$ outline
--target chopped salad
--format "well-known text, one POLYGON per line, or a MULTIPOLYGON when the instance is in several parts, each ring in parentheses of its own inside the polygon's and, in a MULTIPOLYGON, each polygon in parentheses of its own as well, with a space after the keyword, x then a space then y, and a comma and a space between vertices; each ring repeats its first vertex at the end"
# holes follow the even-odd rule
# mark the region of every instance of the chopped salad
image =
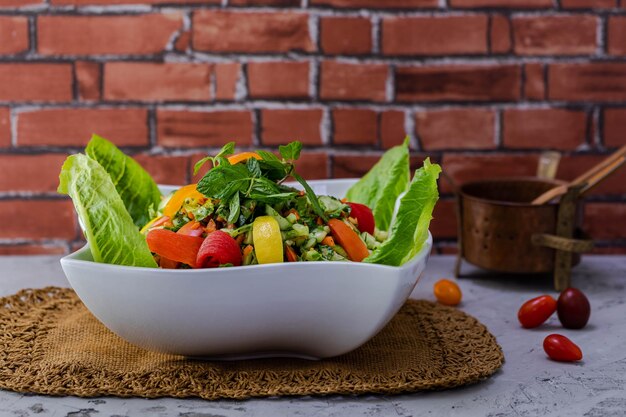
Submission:
POLYGON ((410 260, 423 246, 434 206, 438 198, 437 183, 440 167, 427 160, 410 180, 408 141, 389 150, 369 172, 349 189, 345 197, 317 195, 296 169, 302 146, 298 141, 279 147, 279 156, 264 150, 236 153, 234 143, 226 144, 217 155, 204 157, 194 168, 196 174, 206 162, 212 166, 198 183, 183 186, 168 195, 162 196, 155 182, 141 166, 105 139, 94 134, 84 153, 69 156, 61 170, 59 192, 71 196, 95 261, 114 264, 173 269, 209 268, 287 262, 318 261, 367 262, 398 266, 410 260), (301 187, 296 188, 287 184, 288 179, 295 179, 301 187))

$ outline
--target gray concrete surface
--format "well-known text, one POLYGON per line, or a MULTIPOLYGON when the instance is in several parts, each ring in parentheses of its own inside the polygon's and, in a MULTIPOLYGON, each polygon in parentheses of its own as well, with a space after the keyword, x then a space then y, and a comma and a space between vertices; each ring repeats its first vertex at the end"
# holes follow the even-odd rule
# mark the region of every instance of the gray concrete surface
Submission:
MULTIPOLYGON (((556 315, 540 328, 529 330, 521 329, 516 318, 517 309, 525 300, 543 293, 552 293, 549 279, 492 275, 478 275, 466 265, 463 269, 471 276, 459 280, 465 296, 460 308, 483 322, 497 338, 505 353, 506 362, 502 369, 490 379, 475 385, 444 391, 392 396, 341 396, 256 399, 244 401, 207 401, 195 399, 146 399, 51 397, 0 391, 0 416, 20 416, 115 417, 124 416, 236 417, 311 416, 559 416, 626 416, 626 257, 587 256, 581 265, 574 269, 573 285, 583 290, 589 297, 592 307, 590 323, 584 330, 568 330, 561 328, 556 315), (544 336, 555 332, 567 335, 583 349, 584 359, 581 363, 567 364, 550 361, 543 352, 542 343, 544 336)), ((22 288, 66 284, 56 257, 0 257, 0 296, 9 295, 22 288)), ((437 279, 452 276, 454 257, 431 257, 426 273, 411 296, 415 298, 433 299, 432 286, 437 279)))

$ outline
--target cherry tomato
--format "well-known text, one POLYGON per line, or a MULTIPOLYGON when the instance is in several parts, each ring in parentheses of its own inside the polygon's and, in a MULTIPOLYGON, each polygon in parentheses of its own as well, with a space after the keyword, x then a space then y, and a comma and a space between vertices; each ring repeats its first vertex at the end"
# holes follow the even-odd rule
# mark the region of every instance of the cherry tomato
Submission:
POLYGON ((371 235, 374 235, 375 229, 375 221, 373 213, 371 209, 367 206, 362 204, 349 202, 347 203, 351 208, 350 216, 356 218, 358 222, 358 229, 362 232, 367 232, 371 235))
POLYGON ((441 279, 434 284, 434 294, 439 303, 451 306, 455 306, 459 304, 462 298, 462 293, 458 285, 454 282, 450 280, 445 279, 441 279))
POLYGON ((568 288, 561 293, 557 302, 557 312, 559 320, 565 328, 578 329, 584 328, 590 318, 590 304, 586 296, 579 290, 575 288, 568 288))
POLYGON ((557 334, 550 334, 544 340, 543 345, 545 353, 552 359, 558 361, 569 362, 581 360, 583 356, 580 348, 569 339, 567 337, 557 334))
POLYGON ((525 328, 533 328, 542 324, 556 311, 557 303, 554 298, 548 295, 543 295, 527 301, 521 306, 518 312, 518 318, 521 324, 525 328))

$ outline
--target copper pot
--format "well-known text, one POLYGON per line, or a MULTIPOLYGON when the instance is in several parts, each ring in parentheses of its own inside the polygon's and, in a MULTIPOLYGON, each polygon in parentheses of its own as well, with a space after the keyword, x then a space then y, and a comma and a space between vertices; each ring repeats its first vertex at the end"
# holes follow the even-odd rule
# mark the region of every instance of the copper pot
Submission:
MULTIPOLYGON (((555 235, 559 203, 551 203, 537 206, 529 203, 535 198, 556 185, 563 184, 563 181, 540 179, 533 177, 518 177, 476 181, 463 184, 459 189, 458 196, 459 234, 460 256, 472 264, 488 270, 507 273, 544 273, 553 272, 555 265, 555 250, 550 248, 533 243, 533 235, 542 234, 555 235)), ((581 227, 581 205, 579 201, 576 208, 575 227, 581 227)), ((571 264, 575 265, 580 262, 580 255, 574 254, 571 264)))

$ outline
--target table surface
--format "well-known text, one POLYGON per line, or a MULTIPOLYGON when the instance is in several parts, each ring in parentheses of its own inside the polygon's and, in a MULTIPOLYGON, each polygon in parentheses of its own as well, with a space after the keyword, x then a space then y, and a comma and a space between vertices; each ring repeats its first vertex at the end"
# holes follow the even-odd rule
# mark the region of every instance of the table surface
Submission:
MULTIPOLYGON (((568 330, 561 327, 555 314, 544 326, 532 330, 522 329, 516 319, 517 309, 525 300, 544 293, 553 293, 549 278, 507 277, 500 275, 479 273, 464 265, 464 273, 470 276, 459 279, 464 296, 459 308, 477 318, 489 328, 503 348, 506 359, 503 368, 490 378, 478 384, 450 390, 390 396, 375 395, 279 398, 211 401, 196 399, 145 399, 52 397, 0 391, 0 416, 40 416, 97 417, 146 416, 214 417, 246 416, 269 417, 288 415, 343 416, 363 415, 372 416, 564 416, 623 416, 626 408, 626 305, 624 296, 626 283, 626 256, 586 256, 583 263, 573 270, 572 285, 586 292, 593 310, 590 321, 584 330, 568 330), (583 349, 584 361, 572 364, 555 362, 547 359, 542 348, 543 338, 554 331, 568 336, 583 349)), ((32 256, 28 257, 0 257, 0 296, 10 295, 23 288, 37 288, 50 285, 68 286, 56 256, 32 256)), ((433 300, 432 285, 438 279, 452 276, 454 258, 450 256, 435 256, 430 259, 427 270, 410 297, 433 300)))

